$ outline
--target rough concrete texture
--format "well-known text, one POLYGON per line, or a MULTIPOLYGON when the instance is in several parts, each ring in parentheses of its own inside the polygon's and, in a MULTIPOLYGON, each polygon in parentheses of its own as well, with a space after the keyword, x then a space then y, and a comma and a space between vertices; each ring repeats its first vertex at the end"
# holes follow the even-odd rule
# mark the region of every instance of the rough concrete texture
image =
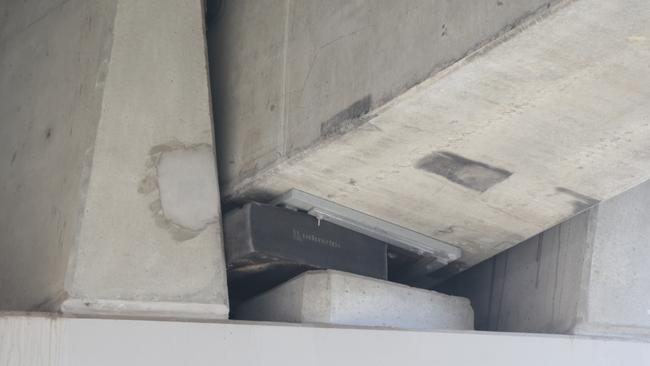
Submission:
POLYGON ((0 273, 0 309, 21 310, 45 309, 76 313, 111 313, 119 315, 224 318, 228 313, 212 130, 201 0, 163 1, 70 0, 66 1, 0 1, 0 157, 0 273))
POLYGON ((0 310, 33 310, 46 305, 60 294, 70 251, 80 228, 80 217, 83 211, 83 194, 92 154, 92 148, 100 113, 104 82, 112 41, 112 28, 115 11, 115 1, 58 0, 32 0, 28 1, 0 1, 0 310))
POLYGON ((97 136, 78 246, 72 257, 65 288, 69 297, 60 307, 66 313, 97 314, 111 313, 120 315, 207 318, 226 318, 228 313, 225 271, 214 158, 202 7, 202 0, 118 1, 114 27, 114 38, 97 136))
POLYGON ((643 0, 606 1, 576 0, 518 34, 412 89, 380 109, 367 122, 356 129, 313 148, 251 181, 232 193, 232 197, 266 199, 295 188, 460 247, 464 256, 449 271, 461 271, 570 218, 601 201, 637 185, 650 177, 650 102, 650 30, 647 23, 650 2, 643 0))
POLYGON ((515 24, 522 18, 557 1, 553 0, 484 1, 467 0, 445 1, 419 0, 399 1, 354 0, 319 1, 272 0, 262 3, 255 0, 209 0, 208 5, 213 7, 208 30, 218 146, 220 159, 220 178, 227 194, 245 179, 311 145, 323 137, 347 128, 349 120, 354 120, 386 102, 515 24))
POLYGON ((424 290, 390 282, 338 271, 326 270, 318 270, 306 272, 258 296, 246 301, 236 308, 235 315, 237 319, 306 323, 385 327, 422 330, 443 329, 469 330, 473 329, 474 315, 468 299, 445 295, 434 291, 424 290))
POLYGON ((186 148, 169 151, 162 154, 157 169, 159 191, 162 211, 169 222, 192 231, 199 232, 209 225, 218 221, 220 217, 219 205, 214 204, 220 200, 217 181, 215 171, 214 153, 210 145, 202 145, 191 148, 186 148))
POLYGON ((640 186, 609 200, 586 212, 492 258, 459 275, 443 286, 442 291, 470 298, 476 313, 476 328, 482 330, 585 334, 636 337, 650 337, 650 297, 650 279, 648 239, 650 235, 650 182, 640 186))

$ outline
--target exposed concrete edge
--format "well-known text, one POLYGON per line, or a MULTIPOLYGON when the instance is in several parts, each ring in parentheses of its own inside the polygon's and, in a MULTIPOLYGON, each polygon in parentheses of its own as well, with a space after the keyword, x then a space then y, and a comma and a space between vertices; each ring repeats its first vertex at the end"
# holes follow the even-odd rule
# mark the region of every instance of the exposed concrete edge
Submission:
POLYGON ((526 13, 496 34, 489 38, 477 44, 458 59, 434 68, 427 76, 420 81, 404 88, 401 93, 386 101, 359 118, 347 122, 348 127, 340 126, 337 133, 322 137, 309 147, 299 151, 288 157, 283 157, 274 164, 261 170, 252 176, 243 179, 238 183, 233 185, 229 184, 221 187, 222 200, 226 202, 233 202, 242 200, 255 199, 261 201, 268 201, 275 197, 266 192, 259 192, 254 189, 255 182, 275 174, 285 166, 295 164, 313 151, 329 144, 342 135, 354 130, 372 120, 375 114, 397 102, 405 94, 426 84, 441 79, 494 48, 567 6, 577 0, 559 0, 526 13))
POLYGON ((580 291, 579 300, 576 306, 576 314, 575 323, 572 327, 572 333, 576 333, 577 329, 582 327, 589 322, 589 304, 588 306, 590 284, 591 280, 591 271, 593 259, 593 253, 598 223, 599 205, 596 205, 587 212, 588 217, 587 240, 582 266, 580 270, 580 285, 578 291, 580 291))
POLYGON ((72 315, 121 318, 156 319, 167 320, 171 319, 198 320, 219 320, 228 319, 229 307, 223 304, 189 303, 183 302, 151 301, 131 301, 96 299, 90 299, 71 298, 64 300, 60 307, 61 311, 64 315, 72 315))

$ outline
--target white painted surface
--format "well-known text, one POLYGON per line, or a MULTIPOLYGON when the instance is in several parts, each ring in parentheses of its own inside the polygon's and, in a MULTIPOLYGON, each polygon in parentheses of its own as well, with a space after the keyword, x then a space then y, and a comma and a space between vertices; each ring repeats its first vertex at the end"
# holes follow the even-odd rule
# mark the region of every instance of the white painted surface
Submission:
POLYGON ((135 365, 261 365, 356 365, 391 366, 403 364, 415 364, 503 366, 540 366, 557 365, 586 366, 646 365, 650 363, 650 344, 619 340, 579 337, 477 332, 433 332, 340 328, 234 323, 198 323, 86 319, 68 319, 52 317, 23 316, 15 314, 0 316, 0 362, 3 366, 62 365, 70 366, 135 365))
MULTIPOLYGON (((240 189, 235 195, 265 199, 281 194, 291 188, 297 188, 376 217, 460 247, 464 251, 460 271, 562 222, 596 203, 633 187, 650 178, 650 28, 647 21, 650 11, 650 2, 643 0, 602 1, 598 0, 578 0, 491 49, 468 59, 460 65, 415 87, 376 112, 376 116, 355 130, 318 146, 264 174, 240 189), (445 151, 511 172, 488 189, 471 189, 421 167, 424 159, 445 151)), ((483 178, 496 178, 477 170, 459 169, 458 174, 468 182, 482 182, 483 178)))
POLYGON ((433 291, 424 290, 390 282, 338 271, 326 270, 318 270, 306 272, 276 287, 241 304, 235 311, 236 318, 249 320, 367 326, 425 330, 442 329, 469 330, 473 329, 474 315, 468 299, 446 295, 433 291))

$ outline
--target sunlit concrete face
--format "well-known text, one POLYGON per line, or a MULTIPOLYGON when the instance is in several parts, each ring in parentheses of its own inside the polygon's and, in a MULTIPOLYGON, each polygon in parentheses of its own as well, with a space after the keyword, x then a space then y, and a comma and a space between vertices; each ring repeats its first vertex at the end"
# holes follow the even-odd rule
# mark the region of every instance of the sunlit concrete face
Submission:
POLYGON ((650 178, 650 131, 648 127, 650 112, 650 42, 646 20, 650 4, 641 0, 610 2, 579 0, 570 3, 499 44, 475 55, 437 76, 422 83, 371 114, 358 128, 310 149, 301 155, 244 183, 229 193, 229 197, 267 199, 295 188, 457 246, 463 250, 463 257, 450 272, 462 270, 529 238, 597 204, 650 178))

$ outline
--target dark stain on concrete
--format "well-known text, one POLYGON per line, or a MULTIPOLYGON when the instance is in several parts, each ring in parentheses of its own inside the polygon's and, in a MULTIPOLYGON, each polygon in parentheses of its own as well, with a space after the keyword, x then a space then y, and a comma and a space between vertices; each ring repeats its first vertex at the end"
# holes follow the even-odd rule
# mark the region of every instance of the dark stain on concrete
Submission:
POLYGON ((14 151, 13 155, 12 153, 11 162, 11 164, 12 166, 15 161, 17 156, 17 151, 14 151))
POLYGON ((329 119, 321 124, 321 136, 325 136, 325 137, 342 133, 358 126, 366 120, 359 117, 361 117, 369 112, 372 104, 372 95, 366 95, 366 96, 358 100, 329 119))
POLYGON ((456 154, 445 151, 437 151, 421 159, 416 163, 416 167, 425 171, 436 174, 465 187, 479 192, 483 192, 511 176, 512 172, 480 162, 468 159, 456 154))
POLYGON ((52 133, 52 129, 51 128, 47 128, 45 134, 45 138, 48 139, 50 138, 52 133))
POLYGON ((573 198, 572 205, 575 206, 573 210, 576 214, 584 211, 587 209, 600 203, 600 200, 599 200, 564 187, 556 187, 556 192, 560 194, 565 194, 570 196, 573 198))

